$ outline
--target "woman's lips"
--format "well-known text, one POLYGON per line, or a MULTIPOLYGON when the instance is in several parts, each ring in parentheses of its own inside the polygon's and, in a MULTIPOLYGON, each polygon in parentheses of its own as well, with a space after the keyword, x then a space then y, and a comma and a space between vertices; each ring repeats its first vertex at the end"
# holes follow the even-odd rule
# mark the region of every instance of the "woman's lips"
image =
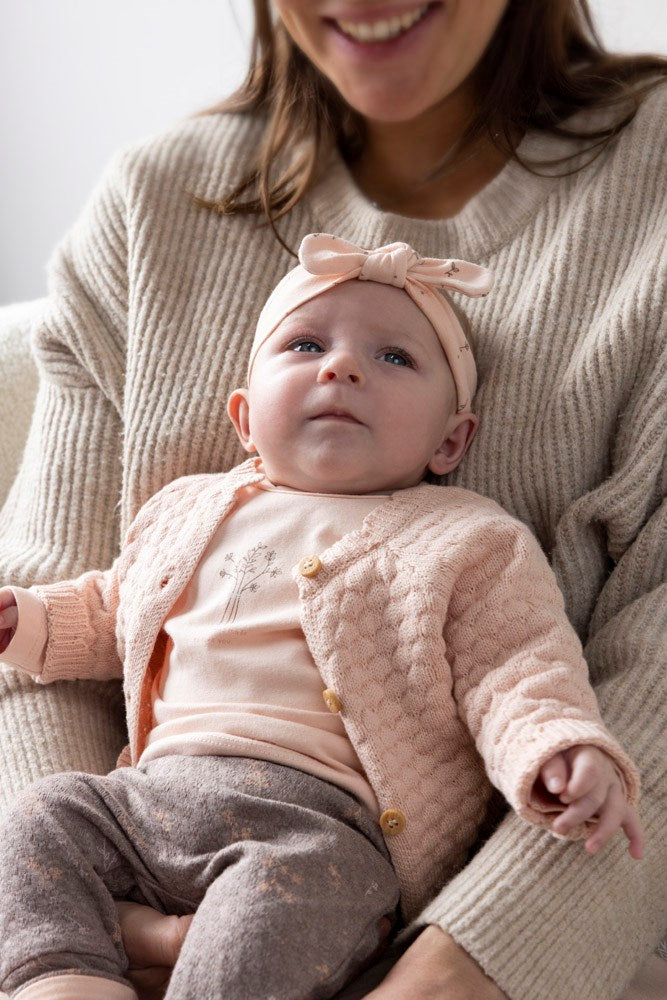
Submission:
POLYGON ((429 2, 423 2, 418 5, 412 5, 406 10, 404 4, 402 8, 377 9, 365 13, 361 11, 352 14, 349 18, 343 17, 335 17, 335 22, 344 33, 358 41, 366 42, 385 41, 404 33, 416 23, 427 12, 429 2))
POLYGON ((325 18, 325 22, 330 28, 338 44, 350 53, 369 58, 380 58, 390 56, 407 46, 419 35, 441 5, 437 2, 426 5, 407 7, 407 11, 424 11, 409 27, 401 29, 398 33, 388 30, 388 36, 383 38, 371 37, 375 34, 386 31, 389 25, 405 14, 405 7, 393 16, 388 12, 381 17, 379 10, 372 19, 370 14, 333 18, 325 18), (359 38, 359 24, 375 26, 372 32, 366 32, 370 37, 359 38), (353 23, 358 25, 353 36, 350 32, 353 23))

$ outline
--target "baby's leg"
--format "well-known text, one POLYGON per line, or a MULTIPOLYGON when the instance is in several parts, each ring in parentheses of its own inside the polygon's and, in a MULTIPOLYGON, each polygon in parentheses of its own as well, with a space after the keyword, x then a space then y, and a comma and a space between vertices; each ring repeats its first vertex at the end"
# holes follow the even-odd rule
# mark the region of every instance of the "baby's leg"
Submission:
POLYGON ((255 784, 237 787, 237 794, 227 790, 226 815, 236 835, 230 837, 231 845, 215 861, 219 872, 199 905, 166 994, 166 1000, 311 1000, 333 997, 378 948, 380 918, 394 915, 400 892, 377 822, 353 798, 334 786, 286 766, 238 760, 255 784))
MULTIPOLYGON (((134 880, 122 854, 122 843, 128 839, 104 801, 106 778, 78 773, 67 773, 42 779, 26 790, 3 818, 0 833, 0 989, 12 994, 29 984, 25 996, 45 995, 38 981, 64 974, 103 977, 103 993, 97 993, 88 982, 89 996, 128 997, 135 996, 124 976, 127 965, 111 890, 120 895, 130 890, 134 880)), ((76 997, 87 980, 81 979, 67 996, 76 997)))

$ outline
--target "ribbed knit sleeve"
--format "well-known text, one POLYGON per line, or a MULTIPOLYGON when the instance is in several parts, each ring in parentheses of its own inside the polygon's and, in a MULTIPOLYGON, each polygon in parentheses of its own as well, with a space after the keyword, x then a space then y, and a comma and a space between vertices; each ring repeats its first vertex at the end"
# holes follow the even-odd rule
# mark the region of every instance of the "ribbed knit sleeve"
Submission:
POLYGON ((59 680, 91 679, 104 680, 123 677, 123 664, 120 657, 116 637, 116 615, 118 608, 118 579, 114 565, 108 572, 90 571, 73 580, 33 588, 33 592, 43 603, 46 610, 48 635, 42 668, 36 680, 44 684, 59 680))
MULTIPOLYGON (((121 493, 121 413, 123 396, 127 315, 127 253, 123 162, 115 160, 90 200, 80 220, 56 252, 49 268, 49 296, 34 329, 33 345, 40 381, 33 419, 19 472, 0 515, 0 580, 22 586, 74 576, 92 566, 109 566, 116 552, 119 532, 117 507, 121 493)), ((109 770, 123 741, 122 702, 119 688, 87 683, 68 688, 63 697, 68 704, 66 714, 61 713, 63 702, 58 691, 32 687, 28 696, 31 706, 31 726, 16 727, 17 701, 26 701, 26 688, 34 682, 5 666, 0 673, 0 719, 9 744, 5 759, 19 764, 18 771, 7 766, 3 783, 4 797, 12 793, 8 780, 22 784, 37 772, 64 769, 109 770), (47 761, 38 759, 44 752, 44 737, 35 744, 34 731, 59 735, 48 743, 47 761), (92 719, 93 740, 87 726, 92 719)))
POLYGON ((0 440, 0 510, 20 464, 20 459, 33 411, 34 398, 37 386, 37 375, 30 353, 30 333, 33 323, 33 317, 39 317, 42 303, 38 301, 0 307, 0 355, 2 362, 0 377, 0 424, 3 430, 0 440))

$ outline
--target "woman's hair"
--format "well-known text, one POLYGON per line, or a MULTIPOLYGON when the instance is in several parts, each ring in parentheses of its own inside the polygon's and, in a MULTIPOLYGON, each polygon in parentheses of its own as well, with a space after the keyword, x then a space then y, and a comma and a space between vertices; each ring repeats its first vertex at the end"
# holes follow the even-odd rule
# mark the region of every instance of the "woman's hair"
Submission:
MULTIPOLYGON (((529 129, 588 140, 592 159, 632 120, 645 94, 667 77, 667 60, 656 55, 620 55, 607 52, 596 32, 587 0, 511 0, 475 73, 478 111, 461 138, 464 147, 486 135, 497 147, 535 173, 538 164, 524 161, 516 153, 516 137, 529 129), (562 124, 576 112, 593 107, 616 110, 606 123, 586 130, 562 124)), ((298 203, 312 185, 331 148, 337 145, 346 161, 352 163, 364 147, 364 122, 292 41, 282 23, 272 17, 269 0, 254 0, 255 24, 249 71, 241 87, 224 102, 201 113, 246 112, 262 115, 267 124, 253 161, 239 183, 221 201, 196 200, 224 215, 253 214, 263 216, 283 245, 274 223, 298 203)), ((566 164, 567 157, 553 162, 566 164)))

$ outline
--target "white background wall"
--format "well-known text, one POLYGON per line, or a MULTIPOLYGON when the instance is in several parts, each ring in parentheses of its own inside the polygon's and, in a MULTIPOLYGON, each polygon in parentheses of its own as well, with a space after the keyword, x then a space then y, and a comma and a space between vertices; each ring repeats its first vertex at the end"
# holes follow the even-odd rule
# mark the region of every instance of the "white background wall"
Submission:
MULTIPOLYGON (((76 217, 86 197, 113 151, 221 99, 243 78, 251 21, 251 0, 0 0, 0 287, 0 304, 42 296, 46 287, 44 265, 55 244, 76 217)), ((663 0, 590 0, 607 46, 626 51, 667 51, 667 6, 663 0)))

